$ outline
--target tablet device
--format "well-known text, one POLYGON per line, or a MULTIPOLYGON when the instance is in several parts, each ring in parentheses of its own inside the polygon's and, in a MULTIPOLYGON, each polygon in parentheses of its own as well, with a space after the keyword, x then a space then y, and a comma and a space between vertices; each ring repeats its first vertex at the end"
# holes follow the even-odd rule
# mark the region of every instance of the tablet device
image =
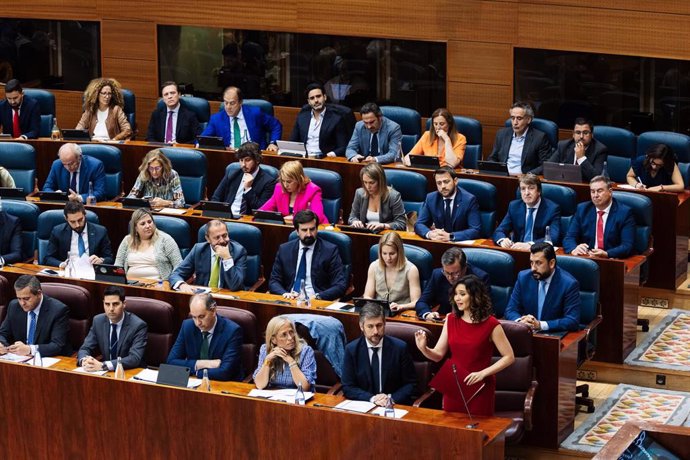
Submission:
POLYGON ((207 149, 221 150, 225 150, 225 145, 222 137, 208 136, 197 136, 197 142, 200 148, 207 149))
POLYGON ((62 129, 61 131, 62 139, 70 141, 90 141, 91 137, 88 130, 75 129, 62 129))
POLYGON ((276 224, 286 224, 283 216, 280 212, 274 211, 270 211, 256 210, 254 213, 253 221, 260 222, 276 224))
POLYGON ((68 201, 68 192, 54 192, 42 191, 37 193, 41 201, 53 201, 64 202, 68 201))
POLYGON ((123 267, 109 264, 94 264, 95 280, 108 283, 128 284, 126 273, 123 267))
POLYGON ((303 158, 307 156, 307 152, 304 143, 300 142, 278 140, 276 142, 278 149, 278 154, 282 156, 287 156, 298 157, 303 158))
POLYGON ((551 181, 556 181, 578 183, 582 183, 581 166, 578 164, 568 164, 552 162, 543 162, 543 174, 545 179, 551 181))
POLYGON ((178 366, 166 364, 160 364, 156 383, 158 384, 186 388, 189 380, 190 367, 178 366))
POLYGON ((508 168, 507 167, 507 163, 499 162, 487 161, 483 161, 479 160, 478 163, 478 168, 481 173, 492 175, 503 176, 509 176, 508 168))
POLYGON ((338 227, 341 231, 368 234, 376 234, 380 232, 378 232, 365 227, 360 228, 349 225, 338 225, 338 227))
POLYGON ((142 198, 128 197, 123 197, 122 204, 124 208, 133 209, 143 208, 148 209, 150 208, 150 201, 146 199, 142 198))
POLYGON ((224 202, 203 200, 199 202, 199 206, 202 211, 202 215, 206 217, 211 217, 229 219, 234 219, 236 218, 233 214, 230 203, 224 202))
POLYGON ((23 188, 0 187, 0 198, 26 200, 25 194, 23 188))
POLYGON ((439 158, 435 156, 415 155, 410 154, 408 157, 411 167, 423 169, 436 169, 440 168, 439 158))

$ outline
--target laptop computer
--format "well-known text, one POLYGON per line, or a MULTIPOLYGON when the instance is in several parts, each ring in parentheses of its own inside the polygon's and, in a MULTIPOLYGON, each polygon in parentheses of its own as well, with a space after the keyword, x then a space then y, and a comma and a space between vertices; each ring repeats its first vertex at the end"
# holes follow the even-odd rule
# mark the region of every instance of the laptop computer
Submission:
POLYGON ((73 129, 62 129, 61 131, 62 139, 70 141, 90 141, 91 137, 88 130, 73 129))
POLYGON ((37 194, 41 201, 53 201, 64 202, 68 201, 68 192, 57 192, 41 191, 37 194))
POLYGON ((204 149, 221 150, 225 150, 225 144, 222 137, 210 136, 197 136, 197 142, 200 148, 204 149))
POLYGON ((189 380, 190 368, 186 367, 166 364, 160 364, 157 377, 156 384, 186 388, 189 380))
POLYGON ((254 213, 253 221, 260 222, 276 224, 286 224, 283 215, 279 212, 275 211, 271 211, 255 210, 254 213))
POLYGON ((551 162, 543 162, 543 174, 545 179, 551 181, 555 181, 579 183, 582 183, 581 166, 578 164, 570 164, 551 162))
POLYGON ((434 156, 418 155, 413 155, 408 155, 411 167, 423 169, 436 169, 440 168, 440 162, 438 157, 434 156))
POLYGON ((365 303, 369 302, 379 304, 383 309, 385 317, 391 317, 396 315, 397 313, 390 310, 390 302, 386 300, 380 299, 371 299, 359 297, 353 297, 352 301, 355 307, 355 312, 359 312, 365 303))
POLYGON ((481 160, 477 162, 478 164, 478 170, 482 173, 490 175, 505 176, 509 176, 508 170, 507 163, 488 161, 483 161, 481 160))
POLYGON ((0 187, 0 198, 10 199, 27 200, 23 188, 0 187))
POLYGON ((202 211, 202 215, 205 217, 211 217, 229 219, 235 219, 236 217, 233 213, 231 207, 231 203, 214 201, 203 200, 199 202, 199 206, 202 211))
POLYGON ((122 204, 124 208, 133 209, 143 208, 148 209, 150 208, 150 201, 144 198, 128 197, 123 197, 122 204))
POLYGON ((303 158, 307 157, 307 152, 304 143, 300 142, 277 140, 278 154, 282 156, 287 156, 303 158))
POLYGON ((136 281, 128 281, 126 275, 124 268, 120 266, 108 264, 94 264, 95 280, 108 283, 127 284, 133 285, 140 284, 136 281))

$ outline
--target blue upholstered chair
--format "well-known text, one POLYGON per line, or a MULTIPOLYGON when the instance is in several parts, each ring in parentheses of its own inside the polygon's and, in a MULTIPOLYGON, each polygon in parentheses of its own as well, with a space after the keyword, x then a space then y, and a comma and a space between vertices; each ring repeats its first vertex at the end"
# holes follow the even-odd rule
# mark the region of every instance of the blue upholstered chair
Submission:
MULTIPOLYGON (((552 149, 556 149, 558 144, 558 125, 554 122, 550 120, 539 118, 533 118, 532 122, 530 126, 539 130, 545 133, 551 145, 552 149)), ((511 126, 511 121, 509 118, 505 123, 506 128, 511 126)))
MULTIPOLYGON (((58 209, 56 210, 48 210, 44 211, 38 216, 37 225, 38 253, 38 261, 39 265, 44 264, 49 240, 53 228, 65 222, 63 210, 58 209)), ((98 224, 99 220, 97 216, 94 212, 87 210, 86 215, 87 222, 98 224)))
MULTIPOLYGON (((232 222, 225 222, 231 240, 235 241, 244 247, 247 252, 247 266, 244 279, 244 289, 250 291, 255 291, 265 280, 261 263, 261 249, 262 237, 260 229, 251 225, 247 224, 232 222)), ((197 242, 205 242, 207 223, 199 229, 197 237, 197 242)))
POLYGON ((645 155, 647 149, 654 144, 666 144, 672 149, 679 163, 686 163, 690 162, 690 136, 678 133, 662 131, 649 131, 639 135, 637 142, 637 156, 645 155))
MULTIPOLYGON (((575 214, 578 202, 576 193, 572 188, 562 185, 547 183, 542 183, 542 196, 554 202, 559 205, 561 216, 560 222, 561 234, 559 240, 564 236, 568 228, 573 215, 575 214)), ((555 241, 552 243, 559 245, 562 241, 555 241)))
MULTIPOLYGON (((408 260, 416 266, 419 272, 421 289, 423 290, 427 282, 430 278, 433 270, 433 258, 430 252, 427 250, 411 244, 403 244, 405 255, 408 260)), ((377 260, 378 256, 379 244, 370 246, 369 257, 370 262, 377 260)))
POLYGON ((173 168, 179 175, 186 203, 189 204, 195 204, 204 199, 206 194, 207 168, 207 159, 204 154, 194 149, 176 148, 164 148, 160 150, 170 159, 173 168))
MULTIPOLYGON (((318 232, 318 237, 335 245, 338 247, 338 251, 342 262, 347 284, 345 296, 349 295, 354 290, 352 272, 352 242, 350 237, 346 233, 323 230, 318 232)), ((296 231, 292 231, 289 236, 289 241, 298 238, 296 231)))
MULTIPOLYGON (((267 173, 272 177, 277 179, 279 175, 279 170, 273 166, 264 164, 260 164, 259 166, 263 172, 267 173)), ((238 162, 231 162, 226 168, 225 173, 225 177, 232 173, 240 169, 240 166, 238 162)))
POLYGON ((384 170, 386 177, 387 183, 400 193, 402 198, 406 213, 413 212, 418 212, 426 197, 427 191, 427 181, 424 175, 417 172, 386 168, 384 170))
POLYGON ((13 142, 0 142, 0 165, 6 168, 14 180, 16 187, 23 188, 25 194, 33 193, 36 177, 36 153, 34 147, 28 144, 13 142))
MULTIPOLYGON (((208 100, 198 97, 188 96, 180 97, 180 104, 195 114, 200 125, 200 129, 203 131, 206 127, 210 119, 210 106, 208 100)), ((163 108, 165 105, 164 101, 160 99, 157 104, 157 108, 163 108)))
POLYGON ((346 106, 338 104, 329 104, 328 107, 332 108, 341 115, 345 123, 347 130, 347 138, 349 139, 352 135, 355 126, 357 121, 352 109, 346 106))
POLYGON ((56 112, 55 107, 55 97, 51 92, 43 89, 27 89, 23 89, 23 93, 37 101, 39 105, 41 117, 41 122, 39 136, 42 137, 50 137, 52 132, 53 120, 56 112))
POLYGON ((37 245, 37 236, 38 218, 41 211, 36 204, 27 201, 11 200, 3 200, 3 209, 6 213, 19 218, 22 229, 22 255, 23 259, 33 259, 37 245))
POLYGON ((614 191, 613 196, 621 203, 632 209, 636 225, 635 241, 633 250, 635 254, 646 254, 648 250, 652 245, 652 218, 653 212, 651 199, 644 195, 631 192, 614 191))
MULTIPOLYGON (((476 169, 478 160, 482 159, 482 145, 483 141, 482 132, 482 126, 480 122, 473 118, 461 116, 453 116, 457 131, 465 136, 467 141, 462 166, 469 169, 476 169)), ((430 117, 426 124, 426 130, 430 128, 432 121, 430 117)))
MULTIPOLYGON (((261 99, 245 99, 241 102, 245 105, 251 106, 258 107, 265 113, 269 115, 274 116, 274 108, 272 103, 268 101, 261 99)), ((221 105, 221 111, 223 108, 222 103, 221 105)))
POLYGON ((313 168, 304 168, 304 174, 308 177, 317 185, 322 189, 322 197, 324 212, 330 223, 333 224, 340 222, 343 190, 343 181, 341 176, 336 172, 323 169, 313 168))
POLYGON ((136 123, 136 98, 134 93, 130 90, 123 88, 121 91, 122 93, 124 104, 123 110, 131 127, 133 133, 132 138, 133 140, 137 132, 136 123))
POLYGON ((481 248, 463 248, 468 263, 481 269, 488 273, 491 285, 491 296, 495 314, 497 318, 502 318, 513 288, 515 283, 514 268, 514 261, 512 256, 508 253, 497 250, 481 248))
POLYGON ((678 165, 681 175, 683 179, 684 183, 686 189, 690 187, 690 163, 678 163, 678 165))
POLYGON ((409 108, 396 106, 381 106, 380 108, 384 116, 400 125, 402 133, 402 150, 405 154, 412 149, 421 136, 421 116, 417 111, 409 108))
POLYGON ((80 146, 83 154, 96 158, 103 162, 105 168, 106 182, 106 197, 109 199, 119 196, 121 192, 123 172, 122 171, 122 158, 121 151, 116 147, 111 145, 97 144, 85 144, 80 146))
POLYGON ((631 165, 631 159, 636 156, 637 138, 632 132, 622 128, 611 126, 595 126, 594 131, 594 137, 608 147, 607 167, 607 171, 611 180, 617 183, 626 183, 626 177, 631 165))
POLYGON ((183 259, 190 252, 192 245, 192 240, 191 229, 188 223, 184 219, 168 216, 158 215, 154 215, 153 219, 158 229, 172 236, 179 248, 183 259))
POLYGON ((474 179, 459 179, 459 186, 464 190, 470 193, 476 197, 478 203, 481 220, 481 238, 491 238, 495 227, 496 219, 496 213, 497 191, 496 187, 492 184, 474 179))

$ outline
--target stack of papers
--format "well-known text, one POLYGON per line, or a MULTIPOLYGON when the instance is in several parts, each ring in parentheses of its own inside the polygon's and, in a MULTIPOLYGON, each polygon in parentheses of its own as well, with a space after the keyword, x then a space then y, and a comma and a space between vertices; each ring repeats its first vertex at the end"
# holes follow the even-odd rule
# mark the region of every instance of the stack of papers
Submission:
MULTIPOLYGON (((249 392, 248 396, 253 397, 267 399, 277 401, 281 401, 289 403, 294 403, 295 399, 296 389, 263 390, 254 389, 249 392)), ((305 397, 305 401, 307 401, 314 397, 314 392, 304 392, 305 397)))
POLYGON ((74 369, 74 372, 90 374, 91 375, 97 375, 101 376, 105 375, 109 371, 105 370, 89 371, 85 370, 83 366, 74 369))
POLYGON ((346 400, 335 406, 335 409, 353 412, 366 413, 372 409, 377 406, 373 403, 366 401, 346 400))
POLYGON ((181 215, 186 214, 187 210, 183 208, 163 208, 158 211, 158 213, 162 214, 175 215, 181 215))
POLYGON ((335 302, 324 308, 327 310, 344 311, 353 312, 355 307, 354 306, 354 305, 343 302, 335 302))
POLYGON ((7 353, 3 355, 0 355, 0 360, 3 360, 12 362, 21 363, 26 362, 33 359, 33 357, 31 356, 18 355, 13 353, 7 353))
MULTIPOLYGON (((407 410, 400 409, 394 408, 395 416, 396 419, 399 419, 405 416, 408 412, 407 410)), ((384 416, 384 414, 385 408, 380 406, 379 406, 370 413, 374 415, 384 416)))
MULTIPOLYGON (((158 371, 153 369, 144 369, 130 379, 129 380, 150 382, 151 383, 157 383, 158 371)), ((200 386, 202 382, 201 379, 190 377, 188 381, 187 388, 196 388, 200 386)))

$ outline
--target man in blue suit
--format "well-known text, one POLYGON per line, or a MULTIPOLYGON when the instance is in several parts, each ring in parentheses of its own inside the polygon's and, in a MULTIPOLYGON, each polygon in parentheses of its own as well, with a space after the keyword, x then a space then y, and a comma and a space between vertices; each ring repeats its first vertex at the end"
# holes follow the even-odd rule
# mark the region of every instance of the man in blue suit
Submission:
POLYGON ((544 241, 547 227, 548 227, 550 240, 554 245, 560 241, 560 210, 557 204, 541 196, 541 183, 538 177, 530 173, 520 177, 519 183, 521 198, 510 203, 507 213, 493 235, 494 240, 500 247, 527 250, 533 243, 544 241))
POLYGON ((20 262, 22 259, 22 231, 20 221, 18 217, 11 215, 4 211, 0 210, 0 266, 20 262))
POLYGON ((297 233, 298 239, 283 243, 278 250, 269 282, 269 292, 291 299, 298 296, 300 282, 304 282, 307 295, 311 298, 330 300, 334 300, 342 296, 346 291, 347 283, 341 258, 336 245, 317 237, 319 221, 317 216, 312 210, 305 210, 297 213, 292 221, 297 233))
POLYGON ((395 162, 401 153, 402 130, 400 126, 393 121, 383 116, 382 111, 375 103, 365 103, 360 110, 362 120, 356 123, 353 133, 347 146, 345 155, 349 161, 357 163, 377 162, 383 164, 395 162))
POLYGON ((580 295, 579 284, 575 278, 567 272, 556 266, 556 257, 554 249, 550 244, 542 242, 531 246, 530 262, 531 268, 520 272, 505 312, 505 319, 525 323, 536 331, 573 331, 578 329, 580 318, 580 295))
POLYGON ((419 212, 418 219, 415 225, 415 233, 424 238, 437 241, 458 241, 475 239, 480 236, 481 223, 478 204, 475 196, 458 187, 458 179, 454 170, 448 166, 437 169, 433 174, 438 191, 427 194, 426 198, 419 212))
POLYGON ((348 399, 368 401, 380 406, 387 406, 389 394, 395 403, 410 405, 413 401, 413 394, 417 384, 417 378, 414 365, 405 342, 397 338, 385 335, 385 319, 381 305, 368 302, 362 308, 359 315, 359 325, 363 336, 349 343, 345 349, 342 380, 344 394, 348 399))
POLYGON ((559 142, 556 150, 548 161, 569 164, 578 164, 581 168, 581 175, 584 182, 590 181, 594 176, 602 174, 603 166, 608 156, 608 147, 593 137, 593 121, 579 117, 575 119, 572 139, 563 140, 559 142))
POLYGON ((441 259, 442 268, 437 268, 433 270, 431 278, 427 283, 421 296, 416 303, 415 308, 418 316, 423 319, 428 320, 438 320, 441 315, 445 315, 451 311, 450 300, 450 290, 453 283, 465 275, 475 275, 486 284, 490 288, 489 276, 485 271, 473 266, 467 262, 466 256, 462 249, 457 247, 451 247, 444 252, 441 259), (439 306, 437 311, 430 310, 437 305, 439 306))
POLYGON ((247 261, 247 253, 245 247, 230 239, 226 224, 219 220, 211 220, 206 227, 206 242, 196 244, 182 262, 172 273, 169 278, 170 286, 183 292, 191 293, 195 290, 185 281, 195 274, 194 284, 214 288, 221 288, 233 291, 243 290, 247 261))
POLYGON ((241 89, 231 86, 224 89, 223 98, 224 109, 212 115, 208 125, 201 136, 218 136, 223 138, 227 150, 237 150, 244 142, 251 141, 258 143, 262 150, 277 150, 276 141, 282 138, 282 125, 276 118, 263 112, 260 108, 251 106, 244 106, 241 89), (271 139, 267 146, 266 138, 267 133, 271 139))
POLYGON ((4 134, 10 134, 13 138, 28 139, 34 139, 39 137, 41 120, 39 103, 32 98, 24 95, 20 82, 16 79, 12 79, 5 84, 5 93, 6 99, 0 103, 0 123, 2 126, 4 134))
POLYGON ((326 104, 327 98, 323 86, 319 83, 311 83, 306 89, 308 105, 304 106, 298 114, 289 141, 303 142, 310 154, 323 155, 330 157, 344 156, 348 140, 347 126, 340 113, 335 109, 326 104))
POLYGON ((241 327, 234 322, 217 314, 216 303, 210 294, 199 294, 191 297, 189 307, 191 319, 184 320, 176 341, 168 356, 167 363, 169 364, 188 367, 200 379, 203 375, 203 370, 208 369, 208 379, 222 381, 242 381, 243 375, 241 356, 241 348, 243 341, 243 333, 241 327))
POLYGON ((93 187, 93 193, 97 201, 105 200, 105 171, 103 163, 95 158, 83 155, 80 146, 71 142, 61 146, 58 152, 58 159, 53 162, 49 174, 43 187, 43 191, 59 191, 68 192, 68 200, 87 203, 90 182, 93 187))
POLYGON ((68 256, 68 252, 77 257, 87 255, 91 264, 112 264, 114 260, 111 245, 106 228, 98 224, 86 222, 86 210, 81 202, 70 201, 65 204, 64 213, 66 223, 54 227, 50 235, 46 252, 45 263, 51 266, 65 267, 68 256))
POLYGON ((568 229, 566 236, 563 241, 563 248, 566 253, 574 255, 586 255, 607 258, 625 258, 630 256, 633 252, 636 227, 632 211, 629 207, 619 202, 612 196, 611 183, 609 179, 603 176, 595 176, 590 182, 590 188, 591 202, 580 203, 568 229))
POLYGON ((189 144, 196 142, 196 138, 200 131, 200 125, 195 113, 180 103, 180 97, 178 85, 173 81, 168 81, 163 83, 161 91, 162 100, 165 104, 161 107, 158 107, 152 112, 148 126, 146 140, 150 142, 164 142, 170 144, 174 143, 189 144))

